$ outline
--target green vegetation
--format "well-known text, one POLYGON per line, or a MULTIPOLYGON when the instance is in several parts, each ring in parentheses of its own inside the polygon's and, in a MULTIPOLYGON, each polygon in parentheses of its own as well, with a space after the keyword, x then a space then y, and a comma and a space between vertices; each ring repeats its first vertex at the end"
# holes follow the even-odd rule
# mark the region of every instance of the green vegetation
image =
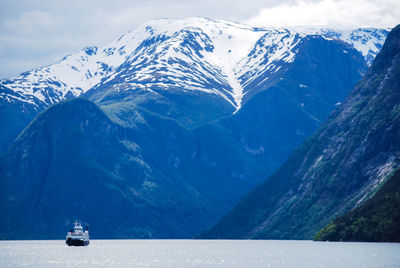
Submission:
POLYGON ((315 236, 313 240, 324 241, 365 241, 388 242, 400 242, 400 169, 394 174, 388 180, 374 196, 359 207, 336 219, 318 232, 315 236))

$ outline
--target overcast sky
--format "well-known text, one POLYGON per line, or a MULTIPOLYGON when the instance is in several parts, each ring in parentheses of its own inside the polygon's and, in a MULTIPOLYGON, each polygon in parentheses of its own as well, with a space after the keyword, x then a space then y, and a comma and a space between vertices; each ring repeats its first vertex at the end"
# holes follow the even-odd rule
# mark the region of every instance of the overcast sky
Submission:
POLYGON ((108 44, 137 25, 156 18, 182 18, 197 16, 234 21, 259 26, 281 26, 314 25, 333 27, 392 27, 400 23, 400 0, 221 0, 85 0, 0 0, 0 78, 8 78, 30 69, 53 63, 66 55, 71 54, 86 46, 94 45, 101 46, 108 44))

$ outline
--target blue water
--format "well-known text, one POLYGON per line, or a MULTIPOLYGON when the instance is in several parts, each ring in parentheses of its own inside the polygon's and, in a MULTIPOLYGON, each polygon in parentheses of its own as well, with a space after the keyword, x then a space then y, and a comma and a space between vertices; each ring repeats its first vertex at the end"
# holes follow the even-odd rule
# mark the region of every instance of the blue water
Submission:
POLYGON ((50 241, 0 241, 0 267, 164 267, 243 267, 247 268, 260 267, 386 267, 400 267, 400 243, 359 243, 296 241, 253 240, 102 240, 92 240, 90 245, 86 247, 67 247, 62 240, 52 240, 50 241))

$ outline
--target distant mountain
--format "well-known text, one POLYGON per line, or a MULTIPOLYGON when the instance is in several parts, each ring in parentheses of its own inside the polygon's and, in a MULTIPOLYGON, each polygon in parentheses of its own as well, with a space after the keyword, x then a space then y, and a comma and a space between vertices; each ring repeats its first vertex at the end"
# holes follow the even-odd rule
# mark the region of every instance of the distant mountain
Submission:
POLYGON ((2 217, 0 221, 0 238, 5 239, 40 239, 61 237, 74 219, 82 219, 92 226, 92 236, 102 238, 146 237, 185 237, 209 224, 215 213, 220 208, 194 187, 196 167, 186 167, 186 171, 194 170, 186 175, 182 171, 190 158, 195 145, 188 133, 174 122, 135 112, 139 117, 137 123, 138 128, 126 128, 114 123, 93 103, 82 99, 75 99, 52 106, 33 120, 12 146, 7 157, 0 164, 1 189, 0 210, 2 217), (191 176, 191 181, 184 175, 191 176))
MULTIPOLYGON (((387 176, 400 166, 400 56, 400 26, 396 26, 389 34, 383 47, 365 76, 346 99, 329 117, 316 132, 309 137, 295 150, 284 164, 268 179, 242 199, 235 209, 222 218, 220 222, 201 236, 207 238, 256 238, 279 239, 310 239, 320 229, 336 217, 361 204, 371 196, 384 181, 387 176)), ((355 211, 356 215, 361 211, 365 211, 365 207, 355 211)), ((344 216, 347 221, 353 216, 344 216)), ((382 194, 377 194, 378 198, 382 198, 382 194)), ((334 224, 340 223, 339 218, 334 224)), ((332 228, 331 224, 326 228, 332 228)))
POLYGON ((55 238, 76 218, 88 221, 97 237, 188 238, 209 227, 234 206, 242 196, 271 174, 344 98, 365 72, 370 58, 376 54, 388 32, 380 29, 336 30, 306 30, 253 28, 235 23, 196 18, 181 20, 158 20, 141 25, 106 48, 88 48, 57 63, 1 82, 0 103, 1 123, 8 127, 0 128, 0 134, 4 155, 0 160, 0 182, 2 186, 0 199, 0 238, 55 238), (21 221, 19 215, 28 215, 25 221, 21 221))
POLYGON ((329 40, 341 40, 351 45, 363 55, 369 65, 379 51, 388 33, 386 29, 363 28, 347 30, 337 29, 316 29, 254 28, 227 21, 217 21, 197 17, 181 20, 160 19, 143 24, 132 31, 122 36, 118 40, 103 48, 87 47, 75 54, 65 57, 58 63, 24 73, 12 79, 2 79, 0 84, 21 95, 2 94, 1 98, 10 102, 18 100, 38 105, 40 103, 50 105, 67 98, 79 96, 95 86, 114 80, 119 76, 127 83, 135 83, 138 88, 163 89, 174 87, 187 90, 202 91, 219 95, 238 109, 244 93, 241 88, 249 84, 270 69, 279 69, 279 62, 292 62, 296 55, 297 43, 306 36, 317 35, 329 40))

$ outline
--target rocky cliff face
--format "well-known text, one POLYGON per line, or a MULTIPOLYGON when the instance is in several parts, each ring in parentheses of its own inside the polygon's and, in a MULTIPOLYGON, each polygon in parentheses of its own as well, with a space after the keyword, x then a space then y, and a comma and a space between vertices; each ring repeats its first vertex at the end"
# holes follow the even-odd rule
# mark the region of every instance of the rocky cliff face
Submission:
POLYGON ((310 239, 317 231, 331 220, 357 206, 367 199, 393 170, 399 166, 400 161, 400 26, 396 26, 389 35, 382 49, 365 76, 341 105, 333 112, 322 126, 294 151, 285 163, 269 178, 248 195, 212 229, 204 233, 202 237, 213 238, 263 238, 286 239, 310 239))

